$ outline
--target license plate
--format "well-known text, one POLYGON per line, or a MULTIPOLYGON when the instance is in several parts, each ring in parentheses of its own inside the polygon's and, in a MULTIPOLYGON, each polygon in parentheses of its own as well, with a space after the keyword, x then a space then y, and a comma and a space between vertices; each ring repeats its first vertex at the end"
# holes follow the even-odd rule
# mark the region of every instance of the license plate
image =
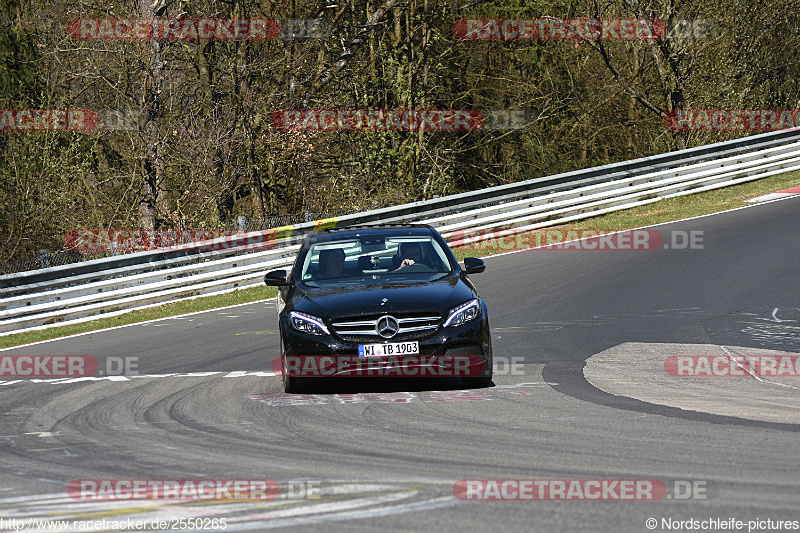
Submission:
POLYGON ((359 357, 387 356, 396 355, 419 354, 419 349, 418 342, 404 342, 400 343, 373 344, 359 345, 359 357))

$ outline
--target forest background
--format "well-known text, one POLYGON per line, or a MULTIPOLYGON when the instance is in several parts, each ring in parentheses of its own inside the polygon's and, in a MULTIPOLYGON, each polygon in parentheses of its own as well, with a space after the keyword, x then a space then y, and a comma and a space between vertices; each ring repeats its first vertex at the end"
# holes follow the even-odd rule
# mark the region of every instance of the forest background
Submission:
POLYGON ((800 27, 795 22, 800 6, 794 1, 713 0, 503 1, 437 0, 75 0, 0 0, 0 109, 97 109, 106 122, 92 132, 0 131, 0 264, 28 257, 42 249, 63 250, 65 234, 77 228, 226 228, 245 216, 249 228, 268 227, 275 220, 297 221, 355 212, 529 179, 748 135, 745 131, 672 131, 663 116, 680 109, 797 109, 800 105, 800 27), (523 128, 462 131, 282 131, 271 122, 272 113, 285 109, 461 109, 512 110, 536 118, 523 128), (270 18, 281 22, 282 34, 267 40, 91 40, 73 38, 67 31, 71 19, 104 18, 270 18), (664 20, 668 32, 655 40, 464 40, 455 35, 454 22, 467 18, 549 18, 644 18, 664 20), (288 27, 296 19, 317 20, 310 35, 288 27))

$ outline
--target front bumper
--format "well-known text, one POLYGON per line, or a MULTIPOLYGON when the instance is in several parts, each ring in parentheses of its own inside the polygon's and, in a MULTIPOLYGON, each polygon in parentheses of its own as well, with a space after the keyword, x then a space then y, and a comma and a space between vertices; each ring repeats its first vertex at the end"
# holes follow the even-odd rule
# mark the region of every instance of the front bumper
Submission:
MULTIPOLYGON (((438 328, 434 333, 418 339, 407 339, 419 342, 419 354, 390 356, 358 357, 358 342, 346 341, 334 333, 329 335, 310 335, 291 328, 286 313, 280 316, 280 326, 283 351, 281 365, 282 371, 296 377, 398 376, 421 377, 476 377, 491 374, 492 357, 488 316, 485 312, 477 319, 457 327, 438 328)), ((393 342, 390 338, 384 342, 393 342)))

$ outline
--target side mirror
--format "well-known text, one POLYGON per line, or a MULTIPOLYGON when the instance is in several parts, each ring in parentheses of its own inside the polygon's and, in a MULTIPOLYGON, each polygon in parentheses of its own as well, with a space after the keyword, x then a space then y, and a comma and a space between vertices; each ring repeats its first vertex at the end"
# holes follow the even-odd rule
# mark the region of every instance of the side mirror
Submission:
POLYGON ((484 261, 480 259, 471 257, 468 257, 463 260, 466 274, 480 273, 484 271, 486 267, 484 261))
POLYGON ((287 278, 287 272, 284 270, 275 270, 267 273, 264 278, 264 283, 269 286, 285 286, 289 285, 287 278))

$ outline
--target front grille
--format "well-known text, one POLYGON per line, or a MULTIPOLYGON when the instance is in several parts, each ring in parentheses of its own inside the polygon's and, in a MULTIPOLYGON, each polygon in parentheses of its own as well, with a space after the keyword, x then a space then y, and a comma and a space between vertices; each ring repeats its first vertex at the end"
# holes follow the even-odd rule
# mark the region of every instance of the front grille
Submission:
POLYGON ((400 342, 423 339, 432 336, 440 326, 441 316, 432 314, 416 315, 390 315, 397 320, 399 327, 398 332, 392 337, 387 339, 378 334, 377 325, 379 320, 386 315, 376 315, 345 318, 332 323, 333 331, 345 341, 357 343, 400 342))
POLYGON ((459 345, 447 348, 446 355, 451 356, 483 356, 483 351, 480 345, 474 344, 466 344, 464 345, 459 345))

